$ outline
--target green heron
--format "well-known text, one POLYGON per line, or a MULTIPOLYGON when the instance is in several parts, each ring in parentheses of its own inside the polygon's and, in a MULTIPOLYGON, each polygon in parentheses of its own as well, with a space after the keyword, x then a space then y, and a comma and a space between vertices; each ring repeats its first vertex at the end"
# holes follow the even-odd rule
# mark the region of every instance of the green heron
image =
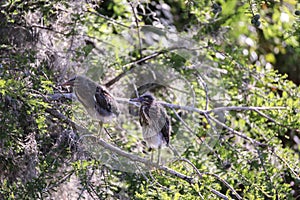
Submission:
MULTIPOLYGON (((171 127, 170 120, 163 106, 156 102, 153 96, 149 94, 145 94, 137 98, 131 99, 129 101, 135 102, 139 102, 141 105, 139 111, 139 121, 142 128, 143 137, 147 144, 150 149, 154 148, 158 148, 158 157, 157 164, 160 160, 160 150, 163 145, 169 146, 171 127)), ((153 153, 152 151, 151 162, 153 159, 153 153)))
POLYGON ((90 116, 94 119, 100 120, 102 122, 107 122, 113 117, 118 115, 118 110, 116 102, 113 96, 104 88, 88 78, 83 76, 78 75, 73 78, 62 84, 63 87, 68 85, 73 86, 74 93, 79 101, 84 107, 87 111, 90 116))

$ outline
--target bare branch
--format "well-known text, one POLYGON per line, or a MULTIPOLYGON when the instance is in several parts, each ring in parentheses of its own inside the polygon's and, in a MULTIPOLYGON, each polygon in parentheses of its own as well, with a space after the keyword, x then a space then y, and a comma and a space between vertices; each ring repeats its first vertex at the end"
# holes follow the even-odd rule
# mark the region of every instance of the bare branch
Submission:
MULTIPOLYGON (((189 184, 193 184, 194 182, 192 177, 189 177, 181 173, 162 165, 158 165, 148 160, 132 154, 126 152, 117 147, 107 143, 103 140, 102 139, 98 139, 98 143, 103 147, 114 152, 115 153, 123 157, 125 157, 132 161, 139 162, 144 164, 147 166, 156 168, 179 178, 189 183, 189 184)), ((71 120, 67 118, 67 117, 55 110, 51 109, 46 109, 47 112, 56 117, 73 125, 73 126, 76 125, 76 127, 80 127, 71 120)), ((88 136, 94 137, 92 133, 88 136)), ((81 129, 87 131, 87 130, 81 127, 81 129)))
POLYGON ((229 127, 223 123, 213 117, 209 115, 208 116, 209 118, 217 124, 228 130, 238 136, 242 138, 251 142, 252 144, 264 147, 267 146, 267 145, 257 141, 240 132, 233 129, 234 128, 229 127))
POLYGON ((211 192, 218 196, 219 197, 225 200, 228 200, 228 198, 223 194, 213 189, 211 189, 211 192))
POLYGON ((177 160, 182 161, 183 161, 187 163, 192 166, 192 167, 195 171, 199 177, 200 178, 202 178, 202 174, 194 164, 189 160, 185 158, 180 158, 177 160))
POLYGON ((273 110, 288 109, 285 107, 244 107, 238 106, 220 107, 209 110, 201 110, 197 108, 188 106, 182 106, 168 103, 161 101, 157 101, 162 105, 170 108, 179 109, 180 109, 192 112, 196 112, 200 114, 207 114, 219 112, 224 111, 247 111, 266 110, 273 110))
POLYGON ((228 187, 239 200, 243 199, 234 189, 234 188, 227 183, 227 182, 217 175, 212 173, 203 172, 203 174, 209 175, 214 177, 220 181, 228 187))
POLYGON ((45 111, 50 114, 54 117, 55 117, 63 121, 63 122, 67 122, 66 123, 71 125, 74 129, 75 128, 77 127, 76 123, 71 120, 67 117, 58 111, 54 109, 50 108, 47 108, 45 111))
POLYGON ((63 183, 67 181, 75 172, 73 169, 72 171, 71 171, 60 180, 59 181, 54 183, 54 184, 49 187, 47 187, 42 191, 47 192, 63 183))
POLYGON ((213 147, 211 147, 200 137, 198 137, 197 135, 186 123, 177 113, 174 109, 173 107, 172 109, 173 111, 176 116, 188 130, 196 136, 197 136, 198 139, 214 154, 219 160, 221 160, 220 156, 211 148, 213 147))
POLYGON ((282 124, 273 119, 269 116, 266 114, 262 112, 257 109, 254 109, 255 113, 256 112, 263 117, 271 121, 272 122, 281 126, 286 126, 282 124))
MULTIPOLYGON (((118 81, 123 77, 129 72, 135 68, 137 64, 139 64, 151 59, 152 59, 162 54, 168 53, 177 50, 182 49, 195 50, 199 50, 197 49, 191 49, 184 47, 170 47, 172 48, 163 49, 159 51, 153 53, 149 55, 131 62, 130 62, 125 65, 121 67, 127 69, 122 72, 117 76, 115 77, 111 80, 104 84, 107 88, 108 88, 118 81), (129 69, 128 69, 125 68, 129 67, 129 69)), ((111 64, 110 66, 112 66, 111 64)))
POLYGON ((274 152, 274 155, 286 165, 290 170, 296 178, 300 179, 300 177, 295 171, 289 164, 286 160, 281 157, 276 153, 275 149, 270 149, 273 154, 274 152))
POLYGON ((208 112, 208 113, 224 111, 248 111, 265 110, 280 110, 287 109, 287 107, 277 106, 279 107, 255 107, 249 106, 251 107, 234 106, 230 106, 226 107, 221 107, 215 108, 209 111, 208 112))
POLYGON ((187 106, 182 106, 168 103, 161 101, 157 101, 157 102, 166 107, 168 107, 172 109, 179 109, 188 111, 192 112, 196 112, 200 114, 204 114, 208 112, 208 111, 198 109, 198 108, 187 106))
POLYGON ((118 81, 123 77, 129 72, 135 68, 137 64, 141 63, 148 60, 158 56, 166 52, 166 50, 161 50, 163 51, 156 52, 152 54, 142 58, 129 63, 121 67, 123 68, 130 67, 130 68, 125 71, 121 72, 118 76, 115 77, 111 80, 104 84, 107 88, 108 88, 118 81))
POLYGON ((86 190, 89 185, 89 183, 92 178, 94 174, 95 170, 93 170, 91 174, 83 187, 82 188, 78 197, 77 200, 80 200, 82 196, 84 191, 86 190))
POLYGON ((145 165, 150 167, 154 167, 165 172, 177 177, 189 183, 189 184, 193 184, 194 182, 192 177, 189 177, 174 170, 162 165, 158 165, 148 160, 135 155, 129 153, 124 151, 117 147, 107 143, 103 140, 102 139, 98 139, 98 143, 103 147, 110 150, 119 155, 123 157, 125 157, 132 161, 139 162, 145 164, 145 165))
POLYGON ((129 1, 129 5, 131 6, 132 11, 134 15, 135 21, 137 32, 139 44, 139 48, 140 58, 142 57, 142 42, 140 34, 140 29, 138 17, 136 13, 136 6, 135 6, 132 4, 134 3, 129 1))
MULTIPOLYGON (((208 175, 213 176, 226 185, 233 193, 238 199, 242 199, 242 197, 235 191, 233 187, 228 184, 230 183, 228 183, 220 177, 218 175, 210 173, 204 173, 206 172, 202 173, 198 170, 198 169, 192 162, 185 158, 181 158, 177 160, 182 161, 183 161, 187 163, 192 166, 192 167, 196 172, 199 177, 202 178, 202 175, 204 174, 208 175)), ((215 189, 214 191, 215 191, 219 194, 218 197, 219 195, 227 198, 227 197, 219 192, 218 193, 215 189)), ((216 192, 215 194, 217 195, 216 192)), ((211 190, 213 190, 212 188, 211 190)))
POLYGON ((128 28, 130 29, 131 27, 116 21, 116 20, 113 19, 99 13, 95 11, 89 10, 87 11, 85 11, 85 12, 93 14, 98 16, 102 18, 108 20, 106 21, 111 21, 113 23, 119 25, 123 27, 128 28))
POLYGON ((266 168, 264 160, 265 160, 262 155, 262 154, 261 150, 257 147, 255 147, 256 151, 257 151, 260 162, 261 165, 264 171, 265 175, 265 180, 268 181, 269 181, 269 182, 272 187, 272 188, 271 192, 274 193, 274 190, 276 194, 277 192, 277 191, 275 187, 274 186, 272 179, 270 177, 269 173, 266 168))
POLYGON ((204 88, 205 92, 206 99, 205 110, 208 110, 209 101, 208 92, 208 88, 206 83, 203 79, 200 73, 197 73, 196 75, 199 81, 204 88))
MULTIPOLYGON (((173 109, 180 109, 192 112, 196 112, 200 114, 204 115, 209 119, 210 119, 222 127, 230 131, 236 135, 249 141, 253 144, 256 145, 264 147, 267 146, 267 145, 257 141, 240 132, 233 129, 234 128, 229 127, 215 118, 209 115, 210 113, 214 113, 216 112, 233 110, 237 111, 244 110, 252 110, 254 111, 259 110, 263 110, 282 109, 286 109, 286 107, 243 107, 237 106, 225 107, 221 107, 210 110, 204 111, 206 110, 201 110, 197 108, 188 106, 182 106, 168 103, 161 101, 157 102, 164 106, 173 109)), ((128 99, 122 98, 117 98, 116 100, 120 102, 130 103, 133 104, 128 99)))

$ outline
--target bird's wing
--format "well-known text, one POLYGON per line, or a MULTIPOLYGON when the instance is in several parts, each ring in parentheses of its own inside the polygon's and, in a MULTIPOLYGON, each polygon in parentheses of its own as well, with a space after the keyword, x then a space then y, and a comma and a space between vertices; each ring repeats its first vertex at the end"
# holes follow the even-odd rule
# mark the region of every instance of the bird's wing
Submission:
POLYGON ((95 97, 96 105, 97 105, 104 109, 108 111, 111 111, 111 105, 110 101, 111 95, 110 97, 109 93, 104 90, 99 86, 96 88, 95 97))
POLYGON ((166 120, 166 122, 161 131, 161 132, 163 136, 166 141, 167 147, 169 144, 171 130, 171 126, 169 117, 167 117, 166 120))
POLYGON ((141 106, 139 112, 140 112, 139 115, 140 115, 139 120, 141 126, 148 126, 150 121, 149 112, 149 107, 147 106, 141 106))
POLYGON ((157 133, 161 132, 163 136, 166 141, 167 145, 169 144, 170 133, 171 131, 171 126, 169 118, 166 112, 165 108, 158 104, 153 104, 149 110, 150 125, 152 130, 157 133))
POLYGON ((117 116, 118 116, 120 111, 119 110, 116 100, 114 98, 111 93, 109 93, 106 89, 102 88, 102 90, 106 98, 107 103, 110 107, 110 110, 109 111, 113 113, 117 116))

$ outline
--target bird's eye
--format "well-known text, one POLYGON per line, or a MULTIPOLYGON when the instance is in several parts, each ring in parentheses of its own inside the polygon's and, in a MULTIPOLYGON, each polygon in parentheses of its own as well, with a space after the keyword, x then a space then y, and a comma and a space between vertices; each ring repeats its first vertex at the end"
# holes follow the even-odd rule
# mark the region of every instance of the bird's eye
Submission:
POLYGON ((144 100, 149 101, 150 101, 150 97, 146 96, 145 95, 144 100))

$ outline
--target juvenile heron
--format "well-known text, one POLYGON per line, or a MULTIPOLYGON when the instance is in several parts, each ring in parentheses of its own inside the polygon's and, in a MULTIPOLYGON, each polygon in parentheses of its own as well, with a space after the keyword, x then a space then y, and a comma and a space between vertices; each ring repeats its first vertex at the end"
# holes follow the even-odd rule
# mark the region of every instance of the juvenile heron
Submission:
POLYGON ((61 85, 64 86, 73 86, 74 93, 79 101, 84 107, 90 116, 94 119, 99 120, 104 123, 109 121, 113 117, 118 115, 118 110, 116 102, 113 96, 104 88, 88 78, 83 76, 77 75, 71 79, 61 85))
MULTIPOLYGON (((151 94, 146 94, 136 98, 129 100, 135 102, 139 102, 141 105, 139 111, 139 122, 142 127, 142 131, 143 137, 147 144, 150 149, 154 148, 158 149, 158 158, 157 163, 161 162, 160 161, 160 155, 161 147, 165 145, 165 146, 169 146, 170 134, 171 130, 171 126, 169 118, 167 115, 165 108, 158 103, 156 103, 155 99, 151 94)), ((153 151, 150 159, 153 161, 153 151)))

